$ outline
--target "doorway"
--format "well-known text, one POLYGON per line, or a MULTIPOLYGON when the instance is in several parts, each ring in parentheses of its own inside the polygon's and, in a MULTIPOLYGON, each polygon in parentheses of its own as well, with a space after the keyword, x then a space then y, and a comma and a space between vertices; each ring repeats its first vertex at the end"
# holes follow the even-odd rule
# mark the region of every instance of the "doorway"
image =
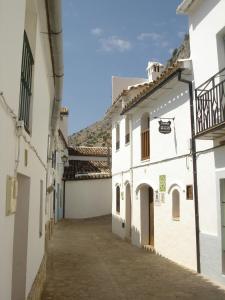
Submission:
POLYGON ((125 226, 126 230, 126 238, 130 240, 131 238, 131 232, 132 216, 131 199, 131 190, 129 182, 126 186, 126 228, 125 226))
POLYGON ((30 178, 22 175, 18 175, 18 190, 17 207, 15 216, 14 227, 13 253, 12 281, 12 300, 19 300, 26 299, 26 287, 27 255, 28 233, 29 209, 30 187, 30 178))
POLYGON ((153 247, 154 245, 154 208, 153 193, 153 189, 149 186, 145 184, 145 185, 141 186, 140 190, 140 194, 141 216, 141 244, 144 245, 149 245, 153 247))

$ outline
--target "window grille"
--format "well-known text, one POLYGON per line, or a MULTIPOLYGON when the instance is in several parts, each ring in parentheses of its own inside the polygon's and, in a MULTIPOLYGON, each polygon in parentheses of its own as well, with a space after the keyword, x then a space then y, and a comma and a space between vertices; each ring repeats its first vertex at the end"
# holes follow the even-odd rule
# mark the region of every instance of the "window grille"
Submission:
POLYGON ((24 31, 23 51, 22 54, 21 76, 20 89, 20 97, 19 116, 19 120, 25 121, 24 122, 24 126, 25 128, 29 133, 30 129, 30 108, 31 104, 32 88, 32 74, 34 61, 33 58, 29 42, 26 32, 24 31))
POLYGON ((118 185, 116 188, 116 212, 119 213, 120 213, 120 188, 118 185))

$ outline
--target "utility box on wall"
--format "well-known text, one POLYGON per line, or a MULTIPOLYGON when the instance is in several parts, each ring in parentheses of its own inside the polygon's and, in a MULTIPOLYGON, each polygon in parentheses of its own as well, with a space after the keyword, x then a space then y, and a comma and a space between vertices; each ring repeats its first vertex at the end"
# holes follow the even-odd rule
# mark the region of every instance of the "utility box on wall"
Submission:
POLYGON ((18 182, 16 177, 8 176, 7 175, 6 190, 6 214, 7 216, 15 213, 16 211, 17 198, 18 190, 18 182))

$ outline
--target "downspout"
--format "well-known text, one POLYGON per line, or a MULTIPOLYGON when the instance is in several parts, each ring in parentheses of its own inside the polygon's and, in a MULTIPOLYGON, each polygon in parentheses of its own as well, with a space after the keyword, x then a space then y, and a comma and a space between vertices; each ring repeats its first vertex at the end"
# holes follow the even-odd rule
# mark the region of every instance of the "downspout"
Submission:
POLYGON ((62 26, 61 7, 61 0, 45 0, 48 31, 50 48, 52 64, 53 75, 54 81, 54 86, 55 90, 52 111, 51 125, 51 129, 53 133, 55 132, 58 118, 59 118, 60 108, 62 100, 63 82, 64 73, 63 56, 62 26))
POLYGON ((200 255, 200 241, 199 234, 200 236, 199 221, 199 213, 198 192, 197 173, 197 169, 196 148, 195 132, 194 113, 194 105, 193 92, 193 88, 192 81, 187 80, 181 78, 182 72, 181 70, 178 74, 178 81, 188 84, 189 89, 190 105, 190 109, 191 129, 191 143, 192 151, 193 171, 193 175, 194 193, 195 199, 194 203, 195 207, 195 216, 196 236, 196 247, 197 267, 197 272, 199 273, 201 272, 200 255))

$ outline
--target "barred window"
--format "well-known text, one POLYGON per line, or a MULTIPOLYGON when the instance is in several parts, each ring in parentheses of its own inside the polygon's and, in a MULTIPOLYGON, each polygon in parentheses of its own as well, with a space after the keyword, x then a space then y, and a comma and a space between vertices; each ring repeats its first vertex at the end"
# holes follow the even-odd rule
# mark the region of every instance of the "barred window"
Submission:
POLYGON ((116 150, 119 150, 120 146, 120 126, 118 123, 116 126, 116 150))
POLYGON ((125 144, 128 144, 130 141, 130 127, 129 120, 129 116, 126 116, 125 123, 125 144))
POLYGON ((118 185, 116 188, 116 212, 119 213, 120 213, 120 188, 118 185))
POLYGON ((31 105, 32 87, 32 74, 34 61, 33 58, 29 42, 26 32, 24 31, 23 51, 22 56, 21 74, 20 91, 20 97, 19 116, 19 120, 25 121, 24 122, 24 126, 27 131, 30 132, 30 109, 31 105))

